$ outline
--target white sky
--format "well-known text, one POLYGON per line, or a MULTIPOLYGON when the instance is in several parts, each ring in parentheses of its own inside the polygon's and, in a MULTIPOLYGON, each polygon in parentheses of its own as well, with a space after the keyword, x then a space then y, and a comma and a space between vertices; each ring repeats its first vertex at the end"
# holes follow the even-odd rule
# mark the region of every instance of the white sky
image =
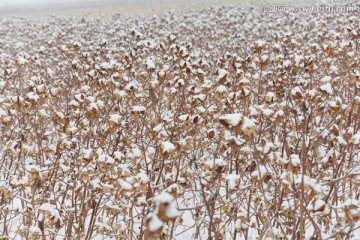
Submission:
MULTIPOLYGON (((155 12, 162 12, 172 10, 192 9, 194 7, 202 8, 210 6, 237 5, 240 3, 248 3, 254 1, 254 0, 0 0, 0 16, 31 16, 36 17, 50 14, 63 15, 67 15, 98 14, 111 15, 118 12, 124 14, 137 14, 155 12)), ((258 1, 264 1, 262 0, 255 0, 258 1)))
MULTIPOLYGON (((36 5, 45 5, 60 4, 64 4, 84 2, 102 2, 103 0, 0 0, 0 6, 13 6, 36 5)), ((143 3, 148 1, 154 3, 158 3, 165 4, 163 3, 178 4, 184 2, 188 2, 185 0, 111 0, 110 1, 115 2, 122 4, 130 4, 130 5, 139 3, 143 3)), ((295 1, 297 0, 249 0, 237 0, 238 3, 246 2, 257 3, 280 2, 284 3, 285 2, 309 2, 309 0, 295 1)), ((223 1, 218 1, 220 2, 227 2, 227 0, 221 0, 223 1)), ((207 2, 207 0, 203 1, 200 0, 200 2, 207 2)), ((199 0, 193 0, 193 2, 197 2, 199 0)), ((106 2, 110 0, 106 0, 105 1, 106 2)))
MULTIPOLYGON (((0 7, 3 6, 14 6, 37 5, 43 5, 62 4, 76 3, 83 2, 101 2, 101 0, 100 1, 98 0, 0 0, 0 7)), ((119 0, 115 2, 119 2, 123 4, 133 2, 135 2, 139 0, 119 0)))
POLYGON ((88 13, 99 13, 107 15, 111 15, 118 12, 121 13, 135 14, 150 12, 162 12, 172 10, 179 10, 201 8, 212 6, 224 6, 234 5, 243 6, 251 4, 260 6, 266 3, 281 3, 293 3, 297 2, 303 4, 309 1, 332 1, 330 0, 0 0, 0 16, 9 16, 13 15, 28 16, 37 16, 51 14, 61 14, 70 15, 88 13))

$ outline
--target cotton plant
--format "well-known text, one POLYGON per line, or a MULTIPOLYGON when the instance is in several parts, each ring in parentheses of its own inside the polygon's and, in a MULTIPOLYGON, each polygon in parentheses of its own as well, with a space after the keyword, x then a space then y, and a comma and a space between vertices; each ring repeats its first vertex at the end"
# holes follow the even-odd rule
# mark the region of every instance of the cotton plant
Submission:
POLYGON ((224 7, 139 17, 113 15, 109 20, 87 18, 82 20, 52 17, 39 21, 10 18, 4 19, 0 28, 0 110, 0 236, 6 239, 284 239, 326 239, 355 238, 359 233, 360 134, 359 130, 360 86, 359 53, 359 19, 350 12, 292 13, 268 14, 251 7, 244 13, 237 7, 224 7))

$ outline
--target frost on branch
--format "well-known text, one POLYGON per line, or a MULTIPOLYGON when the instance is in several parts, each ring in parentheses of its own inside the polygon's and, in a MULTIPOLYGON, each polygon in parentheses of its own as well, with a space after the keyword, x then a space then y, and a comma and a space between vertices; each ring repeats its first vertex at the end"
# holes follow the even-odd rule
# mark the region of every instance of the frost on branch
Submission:
POLYGON ((219 118, 219 122, 226 127, 227 127, 231 129, 240 130, 239 132, 240 132, 244 135, 250 137, 255 137, 256 135, 256 125, 253 120, 249 119, 249 118, 244 116, 241 114, 228 114, 224 115, 219 118))

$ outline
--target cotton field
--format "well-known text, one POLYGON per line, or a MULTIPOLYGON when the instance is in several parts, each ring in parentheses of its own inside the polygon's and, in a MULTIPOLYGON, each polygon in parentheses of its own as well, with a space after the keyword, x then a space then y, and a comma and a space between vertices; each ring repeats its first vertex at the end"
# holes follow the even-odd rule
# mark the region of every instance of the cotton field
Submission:
POLYGON ((83 18, 48 16, 44 19, 12 17, 3 18, 0 28, 0 239, 79 239, 160 240, 311 239, 360 239, 360 16, 358 12, 264 12, 261 7, 243 7, 235 6, 148 15, 128 16, 116 14, 108 18, 83 18))

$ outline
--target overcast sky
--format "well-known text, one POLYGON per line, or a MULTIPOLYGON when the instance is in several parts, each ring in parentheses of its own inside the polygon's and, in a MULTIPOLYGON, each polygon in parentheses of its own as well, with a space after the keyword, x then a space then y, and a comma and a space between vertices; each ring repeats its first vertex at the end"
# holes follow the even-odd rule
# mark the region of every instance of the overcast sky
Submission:
POLYGON ((115 13, 134 14, 149 12, 161 13, 162 12, 172 10, 192 9, 195 7, 200 8, 212 6, 235 5, 254 2, 252 0, 0 0, 0 16, 10 16, 14 15, 21 16, 38 16, 46 14, 63 14, 70 15, 88 13, 99 13, 107 15, 115 13))
MULTIPOLYGON (((14 6, 26 4, 26 5, 30 5, 39 4, 43 5, 55 3, 55 4, 62 3, 81 2, 90 2, 95 0, 0 0, 0 5, 5 6, 14 6)), ((125 2, 130 0, 123 0, 120 2, 125 2)))
MULTIPOLYGON (((0 16, 10 16, 14 15, 27 16, 37 16, 49 14, 57 14, 74 15, 86 13, 99 13, 107 15, 111 15, 118 12, 125 14, 140 14, 150 12, 160 13, 165 11, 174 10, 179 10, 201 8, 213 6, 234 5, 240 6, 253 5, 260 6, 264 4, 277 3, 305 4, 311 2, 312 5, 314 0, 312 0, 0 0, 0 16)), ((315 0, 316 1, 338 1, 336 0, 315 0)))

